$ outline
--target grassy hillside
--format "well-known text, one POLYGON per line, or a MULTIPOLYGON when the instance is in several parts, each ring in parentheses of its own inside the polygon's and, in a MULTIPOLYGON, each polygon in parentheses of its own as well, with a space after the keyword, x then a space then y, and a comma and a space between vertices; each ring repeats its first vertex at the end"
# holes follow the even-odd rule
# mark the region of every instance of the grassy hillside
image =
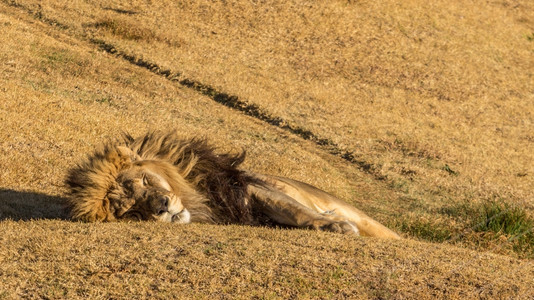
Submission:
POLYGON ((388 243, 375 239, 356 239, 338 235, 296 230, 279 230, 233 226, 175 226, 167 224, 142 223, 132 224, 80 224, 51 220, 26 223, 7 221, 0 223, 0 229, 5 233, 0 236, 2 295, 8 298, 19 296, 30 298, 82 298, 99 299, 122 298, 190 299, 194 298, 243 299, 338 298, 412 298, 416 296, 423 299, 442 297, 465 299, 475 297, 492 298, 532 295, 527 278, 532 278, 532 267, 529 263, 486 253, 478 253, 448 246, 424 244, 408 240, 398 243, 388 243))
POLYGON ((31 297, 62 298, 85 297, 225 297, 233 293, 244 298, 335 297, 359 296, 363 298, 418 297, 514 297, 531 295, 534 269, 530 260, 534 257, 534 105, 534 6, 530 1, 478 2, 413 1, 372 3, 347 1, 310 2, 202 1, 92 1, 0 1, 0 232, 0 298, 31 297), (406 240, 394 242, 296 230, 142 223, 124 224, 82 224, 65 221, 63 180, 66 170, 99 143, 126 130, 134 135, 161 128, 175 128, 187 136, 205 136, 225 150, 248 150, 247 168, 264 173, 283 175, 308 182, 341 197, 401 234, 406 240))

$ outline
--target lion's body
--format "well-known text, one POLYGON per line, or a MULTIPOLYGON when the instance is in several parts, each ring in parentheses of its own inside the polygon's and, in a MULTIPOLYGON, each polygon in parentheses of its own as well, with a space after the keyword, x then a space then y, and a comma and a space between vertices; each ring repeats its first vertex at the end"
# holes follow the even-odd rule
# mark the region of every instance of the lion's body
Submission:
POLYGON ((135 139, 127 135, 121 140, 106 144, 69 172, 66 182, 70 189, 70 209, 73 219, 88 221, 110 221, 134 218, 144 220, 151 219, 169 222, 187 223, 194 222, 225 224, 233 223, 251 225, 277 225, 310 228, 388 238, 400 238, 395 233, 345 202, 321 190, 301 182, 286 178, 259 174, 239 169, 245 155, 219 154, 203 140, 180 139, 175 133, 150 133, 142 137, 135 139))

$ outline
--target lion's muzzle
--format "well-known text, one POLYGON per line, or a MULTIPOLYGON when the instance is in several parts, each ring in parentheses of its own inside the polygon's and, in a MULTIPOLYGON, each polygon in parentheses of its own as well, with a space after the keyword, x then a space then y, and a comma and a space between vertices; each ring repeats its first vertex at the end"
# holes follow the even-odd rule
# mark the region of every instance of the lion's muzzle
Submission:
POLYGON ((191 218, 189 211, 184 208, 180 198, 172 193, 163 189, 153 189, 147 193, 149 194, 148 198, 149 210, 150 210, 154 218, 160 221, 166 222, 185 223, 189 223, 191 218))
POLYGON ((151 201, 151 209, 154 214, 159 215, 169 211, 169 206, 171 198, 167 195, 158 195, 154 201, 151 201))

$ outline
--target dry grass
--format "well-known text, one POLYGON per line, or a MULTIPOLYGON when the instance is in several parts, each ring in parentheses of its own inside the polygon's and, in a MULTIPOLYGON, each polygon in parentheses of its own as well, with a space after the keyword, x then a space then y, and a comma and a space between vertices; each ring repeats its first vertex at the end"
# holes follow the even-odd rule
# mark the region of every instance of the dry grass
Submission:
POLYGON ((475 295, 485 298, 504 297, 528 292, 524 279, 533 275, 528 262, 512 261, 507 258, 489 254, 479 254, 445 246, 425 245, 425 255, 416 257, 405 254, 424 245, 412 241, 390 244, 374 239, 355 239, 339 235, 296 230, 279 230, 232 226, 223 227, 191 225, 186 227, 152 223, 86 224, 55 221, 34 221, 32 226, 19 222, 3 221, 0 228, 5 233, 0 238, 0 273, 3 285, 0 289, 0 295, 34 298, 85 298, 98 299, 121 298, 189 299, 194 298, 267 298, 272 299, 307 298, 411 298, 416 295, 423 299, 439 297, 463 298, 475 295))
POLYGON ((0 1, 0 25, 3 41, 0 45, 0 228, 0 297, 64 298, 83 297, 224 297, 233 291, 243 298, 333 297, 355 296, 377 298, 420 296, 480 297, 529 295, 534 270, 527 258, 534 256, 533 216, 534 70, 534 8, 530 1, 480 3, 433 1, 374 2, 331 1, 316 3, 302 1, 261 3, 253 1, 158 1, 149 5, 140 1, 16 1, 0 1), (33 218, 65 218, 61 208, 65 170, 98 143, 125 130, 138 135, 151 128, 172 128, 217 140, 223 149, 244 148, 250 153, 246 166, 257 171, 284 175, 309 182, 342 197, 403 234, 408 240, 397 243, 368 239, 349 240, 344 236, 257 228, 194 226, 180 228, 162 224, 79 224, 66 221, 29 221, 33 218), (212 101, 239 100, 231 109, 212 101), (410 238, 435 242, 428 245, 410 238))

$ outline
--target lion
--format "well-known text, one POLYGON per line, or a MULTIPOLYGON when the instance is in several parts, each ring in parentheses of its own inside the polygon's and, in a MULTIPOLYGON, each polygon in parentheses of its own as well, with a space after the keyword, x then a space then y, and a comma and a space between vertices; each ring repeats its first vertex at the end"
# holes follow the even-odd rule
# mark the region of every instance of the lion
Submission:
POLYGON ((245 158, 245 153, 220 153, 204 139, 180 137, 175 131, 153 131, 137 138, 125 133, 121 138, 107 142, 70 170, 65 181, 69 191, 68 208, 72 219, 86 222, 132 220, 150 220, 183 224, 193 223, 234 224, 304 228, 348 234, 395 239, 400 239, 399 235, 347 203, 326 192, 305 183, 288 178, 261 174, 239 168, 245 158))

